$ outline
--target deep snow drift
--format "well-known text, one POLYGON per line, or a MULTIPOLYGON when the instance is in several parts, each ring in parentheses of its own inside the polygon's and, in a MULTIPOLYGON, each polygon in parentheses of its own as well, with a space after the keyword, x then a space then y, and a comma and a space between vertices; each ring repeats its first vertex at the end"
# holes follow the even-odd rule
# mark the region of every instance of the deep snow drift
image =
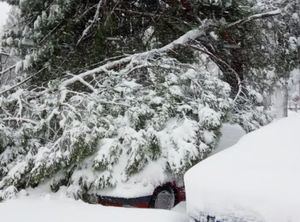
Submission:
POLYGON ((300 126, 300 114, 293 114, 292 116, 275 122, 245 136, 235 145, 228 149, 210 157, 198 164, 186 173, 185 177, 185 181, 187 196, 187 210, 189 215, 200 220, 206 218, 206 215, 215 216, 217 220, 248 222, 298 222, 300 217, 300 163, 299 159, 300 155, 300 142, 299 138, 300 126))
POLYGON ((47 197, 34 199, 32 198, 26 198, 8 201, 9 202, 0 203, 0 213, 1 221, 18 222, 62 222, 83 222, 96 221, 109 222, 107 221, 116 222, 154 222, 188 222, 187 217, 183 214, 171 211, 161 210, 139 209, 118 208, 110 207, 106 207, 99 205, 90 205, 82 202, 64 198, 54 198, 49 196, 47 197))

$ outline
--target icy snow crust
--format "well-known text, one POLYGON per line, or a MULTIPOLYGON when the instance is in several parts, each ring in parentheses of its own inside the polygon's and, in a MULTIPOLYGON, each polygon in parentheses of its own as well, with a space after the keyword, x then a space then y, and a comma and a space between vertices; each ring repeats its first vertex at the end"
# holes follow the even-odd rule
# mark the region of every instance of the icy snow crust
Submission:
POLYGON ((235 145, 228 149, 210 157, 198 164, 187 172, 185 176, 185 181, 187 196, 187 210, 190 217, 205 221, 206 215, 215 216, 217 220, 229 222, 298 222, 300 219, 300 147, 299 139, 300 125, 300 114, 293 114, 291 117, 277 121, 245 136, 235 145))
POLYGON ((106 207, 99 205, 90 205, 82 202, 64 198, 52 198, 47 196, 43 198, 32 199, 27 198, 0 203, 0 209, 1 221, 20 222, 22 221, 27 222, 81 222, 98 221, 109 222, 107 221, 116 222, 141 222, 139 221, 148 222, 188 222, 187 217, 183 214, 175 212, 162 210, 136 209, 106 207))

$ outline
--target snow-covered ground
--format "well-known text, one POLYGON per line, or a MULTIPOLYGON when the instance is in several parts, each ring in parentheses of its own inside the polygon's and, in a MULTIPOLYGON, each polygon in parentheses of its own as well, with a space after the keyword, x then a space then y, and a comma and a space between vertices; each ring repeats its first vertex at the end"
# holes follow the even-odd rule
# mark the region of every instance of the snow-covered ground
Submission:
POLYGON ((217 220, 247 222, 298 222, 300 218, 300 163, 299 159, 300 155, 300 142, 299 138, 300 126, 300 115, 295 113, 291 113, 290 117, 276 121, 264 127, 245 136, 235 145, 206 159, 188 171, 185 177, 185 181, 187 197, 187 210, 189 215, 193 218, 199 219, 204 218, 206 219, 207 215, 215 216, 217 220))
POLYGON ((99 205, 92 205, 70 199, 53 197, 51 196, 46 196, 42 198, 23 198, 2 203, 0 203, 0 221, 3 222, 90 222, 98 221, 105 222, 179 222, 188 222, 188 218, 184 214, 171 211, 162 210, 142 209, 124 208, 106 207, 99 205))
POLYGON ((51 193, 48 186, 45 184, 35 189, 29 188, 18 193, 13 199, 4 202, 0 202, 0 221, 3 222, 90 222, 98 221, 105 222, 188 222, 189 220, 186 214, 185 207, 185 203, 182 203, 177 206, 171 211, 167 210, 149 209, 124 208, 118 207, 105 207, 107 206, 89 204, 69 198, 65 195, 67 187, 63 187, 56 193, 51 193))

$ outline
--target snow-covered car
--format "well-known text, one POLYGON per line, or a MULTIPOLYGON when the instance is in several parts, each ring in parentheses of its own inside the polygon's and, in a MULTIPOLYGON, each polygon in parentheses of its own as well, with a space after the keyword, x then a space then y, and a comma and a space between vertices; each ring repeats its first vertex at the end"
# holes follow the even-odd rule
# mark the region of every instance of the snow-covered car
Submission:
POLYGON ((121 206, 128 207, 149 208, 166 209, 170 209, 180 202, 185 200, 185 190, 182 182, 180 183, 176 181, 172 181, 161 185, 157 187, 151 192, 147 195, 128 197, 125 195, 119 195, 117 196, 112 194, 101 195, 97 195, 96 198, 97 203, 107 206, 121 206))
POLYGON ((300 222, 300 145, 299 139, 300 125, 300 114, 293 114, 292 116, 272 123, 243 137, 237 144, 223 151, 211 156, 190 169, 185 175, 185 182, 187 203, 187 212, 190 217, 196 221, 206 222, 300 222))
MULTIPOLYGON (((96 196, 96 202, 103 205, 110 206, 130 206, 144 208, 151 208, 170 209, 180 202, 185 200, 185 191, 183 179, 173 179, 160 170, 163 168, 154 163, 145 172, 133 179, 135 182, 122 184, 113 189, 104 190, 96 196), (162 180, 158 178, 164 178, 162 180)), ((223 150, 236 143, 245 133, 245 132, 239 125, 226 123, 222 126, 221 131, 222 136, 221 137, 218 145, 212 154, 214 154, 223 150)))

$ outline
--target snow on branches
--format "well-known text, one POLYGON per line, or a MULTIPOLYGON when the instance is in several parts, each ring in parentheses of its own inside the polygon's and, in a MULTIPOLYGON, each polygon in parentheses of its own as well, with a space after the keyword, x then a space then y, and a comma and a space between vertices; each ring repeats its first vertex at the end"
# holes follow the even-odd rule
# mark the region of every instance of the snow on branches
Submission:
MULTIPOLYGON (((37 186, 42 183, 47 183, 54 192, 62 186, 68 186, 67 191, 70 195, 82 198, 86 194, 127 183, 136 184, 138 175, 142 175, 149 167, 158 166, 164 174, 173 177, 181 177, 190 167, 207 156, 215 146, 219 137, 219 130, 223 122, 227 121, 237 99, 242 93, 241 80, 237 72, 227 63, 207 50, 199 40, 216 28, 216 24, 206 21, 164 46, 129 55, 107 58, 97 68, 82 67, 74 73, 65 69, 63 64, 69 61, 61 57, 50 57, 60 62, 54 71, 48 62, 38 59, 48 54, 53 55, 62 47, 73 49, 82 45, 84 39, 96 25, 103 1, 99 0, 92 20, 89 20, 79 38, 75 37, 77 44, 72 46, 60 45, 55 48, 54 43, 57 39, 52 36, 60 29, 66 11, 73 7, 67 1, 58 6, 54 0, 41 14, 30 20, 28 26, 23 31, 25 36, 31 36, 36 47, 30 55, 16 67, 22 72, 26 71, 39 62, 40 68, 15 85, 0 90, 0 199, 9 198, 21 189, 37 186), (236 95, 232 96, 231 86, 223 80, 224 74, 221 69, 224 65, 235 75, 239 90, 236 95), (47 73, 53 75, 48 83, 36 81, 37 84, 26 84, 35 78, 47 73), (178 57, 190 56, 194 59, 187 61, 178 57), (46 45, 42 43, 53 37, 46 45)), ((269 12, 245 18, 226 26, 231 28, 256 19, 275 15, 279 12, 269 12)), ((23 13, 31 10, 22 0, 19 5, 23 13)), ((32 1, 35 11, 42 7, 38 1, 32 1)), ((251 116, 245 122, 251 124, 251 116)), ((257 97, 254 89, 252 95, 257 97)), ((64 41, 65 35, 59 40, 64 41)), ((21 52, 28 50, 22 48, 21 52)))
MULTIPOLYGON (((0 161, 1 165, 0 186, 4 199, 6 190, 13 186, 19 189, 29 186, 34 186, 59 174, 65 175, 70 187, 69 191, 71 195, 79 196, 88 191, 107 188, 115 186, 119 183, 130 180, 132 176, 143 171, 146 166, 154 162, 161 164, 165 172, 175 176, 181 175, 196 162, 204 158, 211 151, 215 144, 219 128, 232 102, 229 97, 230 87, 218 78, 218 72, 213 74, 203 67, 208 58, 199 58, 202 62, 196 65, 189 65, 167 57, 158 57, 153 56, 142 60, 135 60, 133 68, 131 63, 118 72, 101 75, 102 79, 97 78, 89 80, 94 89, 91 93, 74 91, 70 88, 61 89, 58 84, 53 83, 48 89, 38 89, 34 91, 20 90, 6 97, 1 96, 0 121, 1 125, 0 138, 5 147, 1 148, 0 161)), ((50 183, 54 190, 63 182, 55 177, 50 183)))

